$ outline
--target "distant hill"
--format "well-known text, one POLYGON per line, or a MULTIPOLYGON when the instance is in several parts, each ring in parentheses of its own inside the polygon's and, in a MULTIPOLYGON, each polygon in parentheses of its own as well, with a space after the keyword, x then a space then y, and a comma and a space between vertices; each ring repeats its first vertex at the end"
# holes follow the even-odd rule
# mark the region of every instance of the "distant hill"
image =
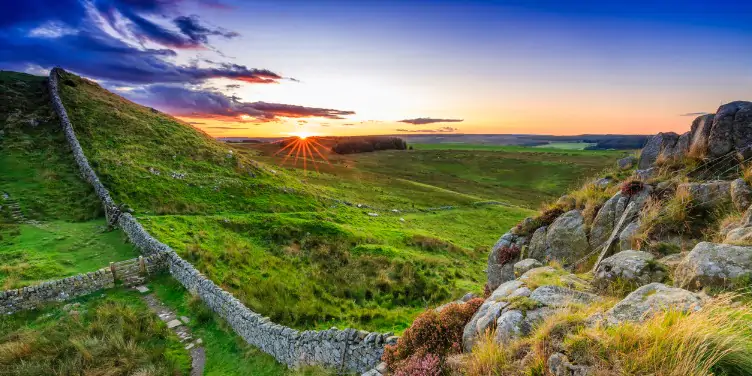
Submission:
POLYGON ((587 148, 594 150, 632 150, 642 148, 645 144, 649 136, 645 135, 618 135, 614 134, 596 135, 584 135, 564 136, 542 135, 510 134, 427 134, 423 135, 398 135, 411 143, 429 144, 438 143, 455 143, 522 146, 539 146, 551 143, 574 142, 596 144, 587 148))

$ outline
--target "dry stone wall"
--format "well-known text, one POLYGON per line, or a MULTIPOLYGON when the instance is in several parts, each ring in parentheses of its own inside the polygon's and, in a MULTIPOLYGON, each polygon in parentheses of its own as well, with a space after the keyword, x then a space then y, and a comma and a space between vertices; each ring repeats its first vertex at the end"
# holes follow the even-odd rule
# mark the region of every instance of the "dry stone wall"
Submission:
POLYGON ((105 208, 108 219, 116 221, 132 243, 145 255, 152 257, 163 257, 171 275, 193 294, 197 295, 216 313, 228 322, 237 334, 250 344, 275 357, 278 361, 291 367, 306 365, 319 365, 338 370, 354 372, 365 372, 377 366, 380 361, 385 344, 395 344, 398 338, 388 333, 373 333, 349 328, 342 330, 334 328, 322 331, 301 331, 273 323, 270 319, 252 311, 229 293, 204 276, 188 262, 179 257, 170 247, 160 242, 149 234, 131 214, 127 213, 120 214, 117 206, 90 166, 76 137, 58 93, 58 76, 62 69, 56 68, 50 72, 49 84, 53 105, 60 116, 61 122, 79 167, 86 180, 93 185, 105 208))
POLYGON ((126 286, 142 283, 148 276, 157 274, 167 270, 167 254, 156 254, 148 257, 141 257, 129 260, 113 263, 108 267, 92 272, 80 274, 62 279, 46 282, 36 285, 0 292, 0 314, 8 314, 23 310, 38 308, 48 303, 64 301, 93 293, 100 290, 114 287, 117 281, 126 286))

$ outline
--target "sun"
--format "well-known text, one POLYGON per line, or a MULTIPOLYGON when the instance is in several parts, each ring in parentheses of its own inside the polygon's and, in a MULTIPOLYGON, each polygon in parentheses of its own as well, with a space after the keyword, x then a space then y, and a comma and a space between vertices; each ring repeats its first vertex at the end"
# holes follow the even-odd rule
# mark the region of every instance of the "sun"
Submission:
POLYGON ((301 139, 305 139, 314 135, 310 133, 303 131, 295 131, 297 132, 289 133, 293 136, 295 136, 301 139))

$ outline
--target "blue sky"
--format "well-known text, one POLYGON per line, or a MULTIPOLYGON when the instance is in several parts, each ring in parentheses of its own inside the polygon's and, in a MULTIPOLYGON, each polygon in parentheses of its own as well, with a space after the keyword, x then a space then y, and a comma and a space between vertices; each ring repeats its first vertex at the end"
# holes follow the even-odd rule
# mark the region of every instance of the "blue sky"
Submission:
POLYGON ((0 68, 40 72, 56 64, 93 79, 135 101, 162 109, 218 136, 276 136, 293 133, 334 134, 360 134, 426 132, 579 134, 584 133, 652 133, 663 130, 686 131, 692 119, 688 114, 713 111, 724 102, 752 97, 752 3, 737 1, 638 1, 626 2, 482 1, 351 2, 138 0, 52 1, 31 0, 4 6, 11 11, 0 14, 0 68))

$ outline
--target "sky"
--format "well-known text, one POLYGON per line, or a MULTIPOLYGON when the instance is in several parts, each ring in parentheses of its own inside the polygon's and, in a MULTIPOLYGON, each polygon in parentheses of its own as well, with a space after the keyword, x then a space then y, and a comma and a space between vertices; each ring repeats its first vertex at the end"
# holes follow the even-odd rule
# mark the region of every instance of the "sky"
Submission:
POLYGON ((698 114, 714 112, 719 105, 735 100, 752 100, 752 1, 545 1, 308 1, 170 0, 10 0, 0 3, 0 68, 42 74, 57 65, 98 82, 103 86, 138 103, 169 113, 216 137, 276 137, 288 135, 347 135, 433 133, 594 134, 650 134, 662 131, 685 132, 698 114))

